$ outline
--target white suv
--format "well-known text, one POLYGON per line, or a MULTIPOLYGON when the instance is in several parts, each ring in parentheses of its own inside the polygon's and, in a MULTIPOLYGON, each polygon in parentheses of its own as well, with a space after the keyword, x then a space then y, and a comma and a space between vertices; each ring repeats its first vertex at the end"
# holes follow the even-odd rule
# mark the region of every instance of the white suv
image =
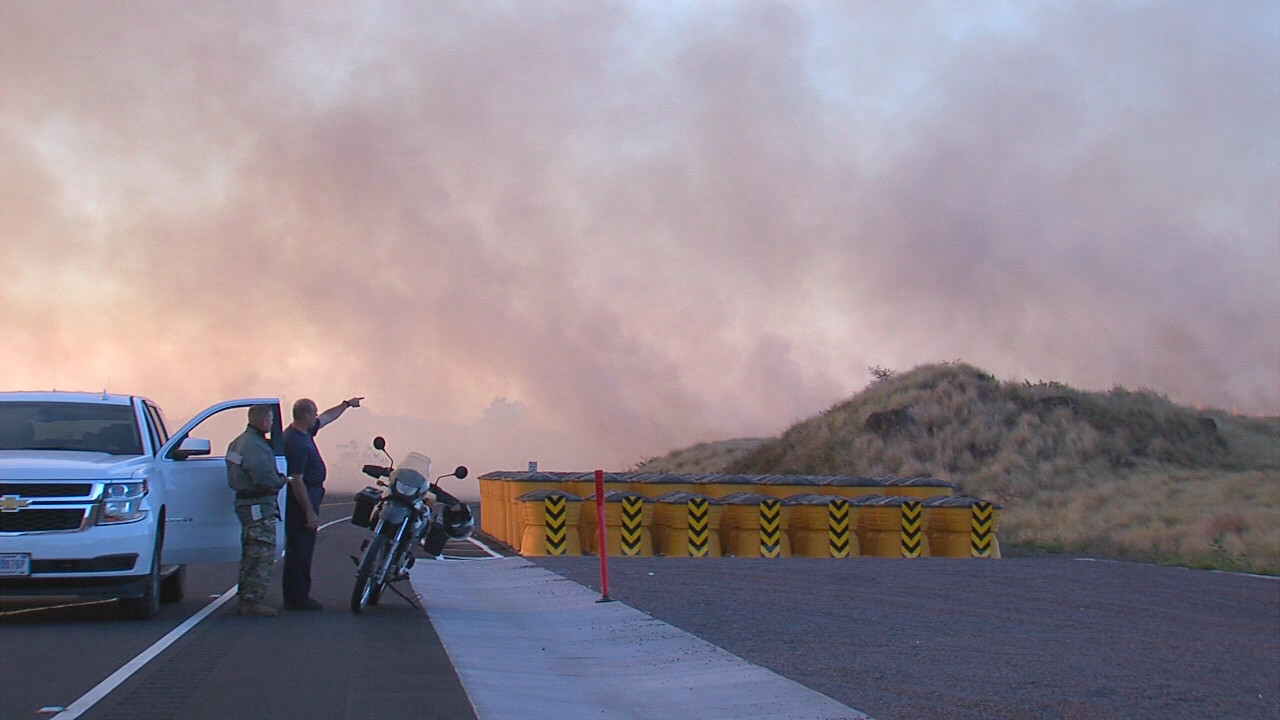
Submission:
POLYGON ((279 471, 285 470, 278 398, 252 398, 223 402, 204 410, 170 437, 161 410, 147 398, 126 395, 55 392, 0 392, 0 595, 89 595, 118 597, 129 616, 146 619, 156 616, 161 601, 174 602, 183 598, 184 564, 237 561, 240 556, 240 527, 233 510, 233 493, 227 485, 223 452, 230 437, 244 429, 248 406, 269 403, 277 409, 272 435, 279 471), (216 454, 209 437, 195 437, 192 430, 223 428, 216 454))

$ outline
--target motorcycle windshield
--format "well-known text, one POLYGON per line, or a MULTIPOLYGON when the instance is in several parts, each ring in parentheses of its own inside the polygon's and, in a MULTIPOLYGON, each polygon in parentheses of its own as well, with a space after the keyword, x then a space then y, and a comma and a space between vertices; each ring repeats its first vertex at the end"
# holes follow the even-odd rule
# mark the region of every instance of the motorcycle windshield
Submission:
POLYGON ((415 452, 411 452, 398 463, 398 468, 403 469, 412 470, 422 475, 429 483, 432 479, 431 470, 431 462, 430 458, 422 454, 415 452))

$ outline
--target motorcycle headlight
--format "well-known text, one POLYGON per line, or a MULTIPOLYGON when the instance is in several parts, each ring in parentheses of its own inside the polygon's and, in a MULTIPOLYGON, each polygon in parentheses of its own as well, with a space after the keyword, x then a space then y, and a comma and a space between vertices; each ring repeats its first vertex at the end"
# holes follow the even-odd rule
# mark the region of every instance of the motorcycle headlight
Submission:
POLYGON ((143 499, 147 493, 147 485, 145 481, 111 483, 105 484, 102 501, 102 509, 97 524, 115 524, 135 522, 146 517, 146 510, 142 508, 143 499))
POLYGON ((419 488, 416 484, 399 480, 395 480, 392 486, 393 492, 404 497, 414 497, 417 493, 419 488))

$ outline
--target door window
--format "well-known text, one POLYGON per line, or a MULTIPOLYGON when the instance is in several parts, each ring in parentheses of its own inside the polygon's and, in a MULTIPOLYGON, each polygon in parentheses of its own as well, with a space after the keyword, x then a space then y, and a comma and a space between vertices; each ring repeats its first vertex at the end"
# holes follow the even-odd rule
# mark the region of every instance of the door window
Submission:
POLYGON ((248 424, 247 407, 235 407, 219 411, 204 419, 191 430, 187 437, 207 439, 210 443, 210 457, 215 458, 225 457, 226 451, 230 443, 237 437, 244 432, 248 424))

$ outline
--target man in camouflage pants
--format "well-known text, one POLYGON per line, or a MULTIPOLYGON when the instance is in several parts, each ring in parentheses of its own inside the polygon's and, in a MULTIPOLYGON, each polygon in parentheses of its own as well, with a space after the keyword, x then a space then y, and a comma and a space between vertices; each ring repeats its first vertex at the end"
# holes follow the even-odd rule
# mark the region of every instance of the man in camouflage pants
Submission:
POLYGON ((276 530, 280 514, 276 495, 287 479, 277 472, 274 452, 266 437, 274 422, 275 408, 270 405, 255 405, 248 410, 248 427, 229 446, 226 455, 228 485, 236 492, 235 511, 241 524, 242 557, 240 561, 237 615, 252 617, 275 616, 278 611, 262 602, 269 585, 276 554, 276 530))

